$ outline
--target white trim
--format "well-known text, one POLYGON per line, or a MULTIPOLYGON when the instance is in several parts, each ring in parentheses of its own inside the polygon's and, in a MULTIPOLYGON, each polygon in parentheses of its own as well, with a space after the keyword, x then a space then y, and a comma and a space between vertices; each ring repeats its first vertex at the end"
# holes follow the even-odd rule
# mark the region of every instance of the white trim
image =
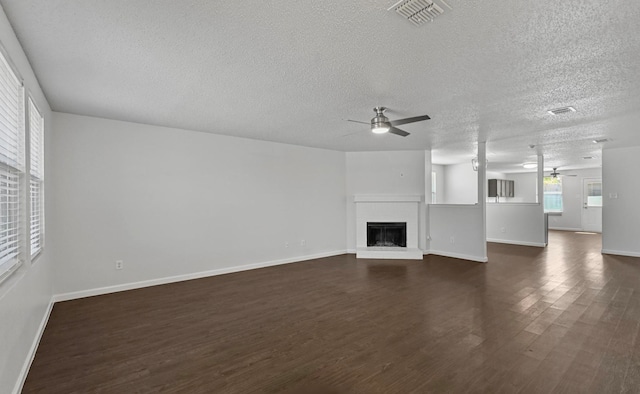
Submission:
POLYGON ((422 202, 422 195, 354 195, 354 202, 358 203, 363 202, 422 202))
POLYGON ((606 249, 602 249, 601 252, 603 254, 607 254, 624 256, 633 257, 640 257, 640 252, 621 251, 617 250, 606 249))
POLYGON ((345 254, 347 250, 339 250, 317 254, 263 262, 199 272, 136 282, 79 291, 54 295, 53 300, 57 302, 70 300, 93 296, 106 294, 135 289, 201 278, 226 274, 267 267, 286 264, 293 263, 345 254))
POLYGON ((424 254, 430 254, 460 259, 473 261, 477 262, 481 262, 483 263, 488 262, 488 257, 481 257, 468 255, 464 254, 434 250, 424 251, 424 254))
POLYGON ((18 269, 22 264, 21 260, 16 259, 14 263, 9 267, 0 273, 0 283, 1 283, 8 279, 12 274, 18 270, 18 269))
POLYGON ((346 253, 349 254, 355 254, 357 253, 357 249, 353 248, 355 249, 347 249, 346 253))
POLYGON ((555 227, 550 227, 547 229, 551 230, 568 231, 584 231, 580 228, 573 228, 555 227))
POLYGON ((535 242, 523 241, 509 240, 493 239, 489 238, 485 241, 489 242, 507 244, 517 245, 524 246, 545 247, 548 245, 545 243, 535 242))
POLYGON ((27 357, 20 372, 18 379, 15 385, 13 390, 13 394, 19 394, 22 390, 28 374, 30 368, 35 357, 37 349, 44 332, 52 311, 54 304, 54 297, 52 297, 49 302, 49 304, 40 324, 36 335, 33 341, 31 346, 27 357))

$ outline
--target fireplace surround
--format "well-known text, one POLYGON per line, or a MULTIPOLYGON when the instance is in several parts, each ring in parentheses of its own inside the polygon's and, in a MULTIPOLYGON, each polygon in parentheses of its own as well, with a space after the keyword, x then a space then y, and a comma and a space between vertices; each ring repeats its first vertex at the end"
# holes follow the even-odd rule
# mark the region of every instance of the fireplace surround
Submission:
MULTIPOLYGON (((418 247, 419 233, 419 206, 422 200, 422 196, 393 195, 356 195, 354 198, 356 217, 356 258, 402 259, 423 259, 423 252, 418 247), (380 242, 376 241, 372 246, 368 240, 369 230, 367 225, 372 223, 391 224, 395 227, 399 223, 404 225, 404 240, 399 240, 396 228, 390 228, 392 233, 396 232, 395 238, 391 240, 382 238, 380 242)), ((379 228, 374 231, 381 231, 379 228)))

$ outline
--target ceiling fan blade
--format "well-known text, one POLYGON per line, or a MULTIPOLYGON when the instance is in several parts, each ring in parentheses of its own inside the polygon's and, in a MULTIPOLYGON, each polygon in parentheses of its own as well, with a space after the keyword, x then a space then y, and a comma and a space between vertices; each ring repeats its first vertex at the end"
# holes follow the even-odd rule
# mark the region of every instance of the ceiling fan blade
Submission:
POLYGON ((426 120, 431 119, 428 115, 422 115, 424 116, 420 116, 402 119, 392 121, 388 122, 393 126, 396 126, 405 124, 410 123, 422 121, 426 120))
POLYGON ((405 131, 391 126, 388 132, 392 134, 398 135, 404 137, 405 137, 411 134, 405 131))
POLYGON ((355 120, 347 119, 347 121, 357 123, 365 124, 370 125, 370 122, 364 122, 355 120))

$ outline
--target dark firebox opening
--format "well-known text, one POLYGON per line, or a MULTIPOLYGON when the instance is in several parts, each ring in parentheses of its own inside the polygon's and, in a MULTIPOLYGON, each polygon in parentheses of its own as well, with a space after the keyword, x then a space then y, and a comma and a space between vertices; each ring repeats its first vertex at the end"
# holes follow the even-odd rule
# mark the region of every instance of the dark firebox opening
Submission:
POLYGON ((396 222, 367 222, 367 247, 379 247, 383 246, 390 247, 406 247, 406 223, 396 222))

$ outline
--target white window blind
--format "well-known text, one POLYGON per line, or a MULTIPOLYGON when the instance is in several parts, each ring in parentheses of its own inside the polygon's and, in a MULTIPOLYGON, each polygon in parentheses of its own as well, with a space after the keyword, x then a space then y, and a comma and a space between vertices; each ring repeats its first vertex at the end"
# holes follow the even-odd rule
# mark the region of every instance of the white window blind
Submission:
POLYGON ((0 51, 0 281, 14 271, 19 264, 19 257, 21 230, 20 222, 21 214, 21 203, 20 182, 21 176, 24 172, 24 100, 22 84, 5 57, 0 51))
POLYGON ((43 184, 44 176, 44 121, 42 116, 30 98, 28 102, 30 147, 30 200, 31 204, 30 231, 30 253, 32 257, 39 253, 43 246, 44 214, 43 184))

